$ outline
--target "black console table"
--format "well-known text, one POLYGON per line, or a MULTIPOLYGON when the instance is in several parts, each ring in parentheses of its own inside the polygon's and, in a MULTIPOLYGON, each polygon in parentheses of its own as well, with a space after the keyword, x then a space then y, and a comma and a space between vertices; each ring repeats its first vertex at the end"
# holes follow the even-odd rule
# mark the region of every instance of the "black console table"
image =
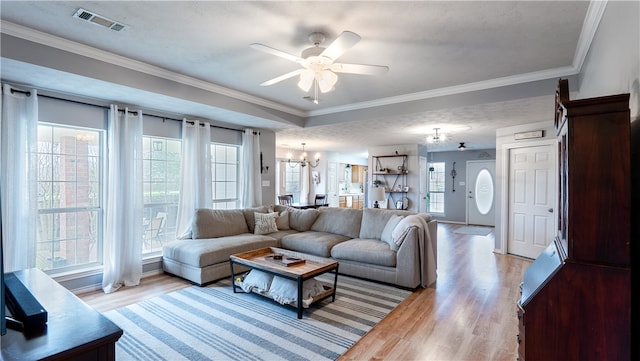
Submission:
POLYGON ((53 280, 43 272, 36 268, 13 272, 32 293, 48 313, 48 322, 44 330, 30 334, 25 334, 19 331, 7 329, 7 334, 1 337, 1 360, 115 360, 115 344, 124 332, 119 327, 103 315, 86 304, 65 288, 53 280))

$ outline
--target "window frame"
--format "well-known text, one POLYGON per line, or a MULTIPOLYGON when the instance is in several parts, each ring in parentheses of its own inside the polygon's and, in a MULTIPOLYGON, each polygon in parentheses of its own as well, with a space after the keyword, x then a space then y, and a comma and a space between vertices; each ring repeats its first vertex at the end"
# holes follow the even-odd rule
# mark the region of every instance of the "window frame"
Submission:
POLYGON ((437 215, 444 215, 446 210, 445 208, 446 194, 446 162, 429 162, 428 165, 429 172, 428 181, 428 195, 429 193, 427 208, 429 213, 437 215), (429 171, 433 167, 435 171, 429 171), (440 204, 440 207, 436 206, 440 204))
POLYGON ((211 187, 212 209, 238 209, 240 206, 240 177, 241 161, 240 157, 241 153, 241 145, 216 142, 210 142, 211 168, 211 187), (228 185, 232 183, 235 190, 235 197, 216 198, 218 193, 218 186, 224 182, 224 189, 225 197, 230 190, 228 185), (225 147, 225 161, 218 161, 216 147, 225 147), (224 168, 225 176, 225 180, 219 180, 215 177, 222 168, 224 168), (227 159, 229 149, 235 149, 235 161, 227 159), (235 167, 234 179, 229 180, 227 170, 235 167))
MULTIPOLYGON (((38 162, 36 181, 38 189, 38 200, 37 211, 38 223, 36 257, 36 266, 49 274, 57 274, 103 266, 104 228, 104 195, 105 183, 104 179, 106 159, 106 130, 104 129, 78 126, 53 122, 38 121, 38 148, 36 155, 38 162), (92 168, 98 173, 94 175, 96 184, 94 205, 89 204, 81 206, 77 206, 78 194, 78 173, 76 167, 72 181, 55 178, 53 174, 56 170, 55 158, 63 159, 67 156, 74 156, 73 162, 77 167, 78 153, 77 142, 81 132, 94 133, 98 136, 97 146, 93 145, 98 154, 91 156, 89 152, 83 156, 96 158, 92 168), (79 254, 78 249, 78 242, 82 236, 78 231, 78 214, 88 212, 94 213, 95 222, 95 229, 88 231, 95 237, 93 249, 87 256, 88 260, 95 256, 95 260, 78 264, 56 266, 56 262, 60 262, 55 255, 55 249, 61 247, 61 243, 70 241, 74 243, 73 256, 77 258, 79 254), (73 184, 75 189, 73 195, 64 194, 76 200, 76 205, 71 207, 57 207, 50 203, 48 207, 41 207, 41 184, 50 183, 50 198, 54 198, 55 184, 73 184), (74 153, 56 153, 53 147, 55 143, 56 131, 75 131, 74 153), (66 218, 67 223, 69 214, 75 214, 75 228, 66 235, 67 241, 60 235, 56 237, 56 233, 62 232, 61 227, 62 217, 66 218), (50 129, 51 149, 41 149, 41 131, 44 126, 50 129), (41 171, 41 157, 50 157, 50 174, 46 177, 41 171), (42 261, 45 252, 41 251, 40 247, 46 247, 47 242, 51 246, 49 261, 42 261), (44 230, 43 216, 52 217, 44 230), (41 237, 48 232, 51 239, 46 242, 41 237), (69 238, 69 234, 73 235, 73 238, 69 238), (52 262, 47 264, 41 262, 52 262), (58 220, 53 219, 58 216, 58 220)), ((58 171, 63 170, 62 166, 57 164, 58 171)), ((89 186, 92 181, 87 179, 89 186)), ((90 239, 88 243, 93 243, 90 239)))

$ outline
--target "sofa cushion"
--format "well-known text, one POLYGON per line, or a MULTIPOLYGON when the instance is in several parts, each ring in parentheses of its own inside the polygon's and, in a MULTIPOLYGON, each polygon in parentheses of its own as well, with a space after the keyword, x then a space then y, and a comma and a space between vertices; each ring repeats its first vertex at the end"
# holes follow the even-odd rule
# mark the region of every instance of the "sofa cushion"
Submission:
POLYGON ((277 227, 279 231, 288 230, 290 229, 289 220, 289 213, 286 209, 280 212, 275 212, 277 215, 276 219, 275 219, 277 227))
POLYGON ((255 218, 254 213, 268 213, 269 211, 268 207, 266 206, 260 206, 258 207, 248 208, 242 209, 243 214, 245 218, 249 232, 250 233, 254 233, 255 229, 254 230, 255 224, 255 218))
POLYGON ((392 210, 377 208, 365 208, 362 213, 362 221, 359 235, 351 238, 376 239, 381 239, 382 232, 390 217, 395 214, 398 215, 405 216, 416 213, 405 210, 392 210))
POLYGON ((168 243, 163 246, 163 258, 167 258, 196 267, 206 267, 211 265, 229 261, 229 256, 236 253, 245 252, 265 247, 274 247, 278 246, 278 242, 275 238, 264 235, 255 235, 246 233, 238 235, 209 239, 176 240, 168 243))
POLYGON ((388 244, 376 239, 352 239, 336 245, 331 249, 331 256, 338 261, 345 260, 383 266, 394 267, 396 266, 396 252, 391 250, 388 244))
POLYGON ((319 212, 317 209, 296 209, 292 207, 288 208, 289 214, 289 222, 290 228, 302 232, 309 231, 311 227, 316 220, 318 216, 319 212))
POLYGON ((306 231, 284 236, 281 241, 282 248, 323 257, 330 257, 332 247, 339 243, 343 242, 349 239, 349 237, 332 233, 310 231, 306 231))
POLYGON ((241 210, 233 209, 225 210, 203 209, 197 209, 193 220, 192 231, 192 235, 193 239, 212 238, 231 236, 249 232, 245 217, 241 210))
POLYGON ((319 210, 319 215, 311 227, 311 230, 321 232, 333 233, 349 237, 350 238, 358 238, 360 231, 360 227, 362 220, 362 211, 358 209, 350 208, 321 207, 319 210))
POLYGON ((401 220, 406 217, 394 214, 389 218, 389 219, 382 232, 381 237, 381 241, 382 241, 390 245, 390 248, 395 251, 398 251, 398 246, 394 241, 392 237, 392 233, 396 227, 401 221, 401 220))
POLYGON ((299 233, 298 231, 294 230, 279 230, 276 232, 268 234, 268 236, 276 239, 279 241, 284 237, 291 234, 299 233))

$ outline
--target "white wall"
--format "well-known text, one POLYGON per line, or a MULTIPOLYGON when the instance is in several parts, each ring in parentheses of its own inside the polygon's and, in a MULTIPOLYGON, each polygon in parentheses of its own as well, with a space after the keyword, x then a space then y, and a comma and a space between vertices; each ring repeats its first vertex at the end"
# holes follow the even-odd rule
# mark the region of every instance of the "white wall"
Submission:
POLYGON ((637 120, 639 116, 640 100, 640 1, 608 1, 606 8, 580 73, 578 85, 573 84, 573 89, 578 91, 577 99, 625 93, 630 93, 631 97, 630 102, 631 118, 637 120))

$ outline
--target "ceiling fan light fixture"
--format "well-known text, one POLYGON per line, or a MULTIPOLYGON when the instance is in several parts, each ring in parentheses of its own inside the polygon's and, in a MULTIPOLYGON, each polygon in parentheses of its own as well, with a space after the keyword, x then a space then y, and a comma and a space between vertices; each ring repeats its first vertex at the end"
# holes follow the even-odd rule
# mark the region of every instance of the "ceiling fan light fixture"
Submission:
POLYGON ((317 79, 320 90, 322 93, 326 93, 334 89, 334 86, 338 80, 338 76, 334 73, 328 70, 324 70, 317 73, 317 79))
POLYGON ((311 88, 315 79, 315 73, 313 70, 307 69, 300 74, 300 79, 298 83, 298 87, 305 92, 308 92, 311 88))

